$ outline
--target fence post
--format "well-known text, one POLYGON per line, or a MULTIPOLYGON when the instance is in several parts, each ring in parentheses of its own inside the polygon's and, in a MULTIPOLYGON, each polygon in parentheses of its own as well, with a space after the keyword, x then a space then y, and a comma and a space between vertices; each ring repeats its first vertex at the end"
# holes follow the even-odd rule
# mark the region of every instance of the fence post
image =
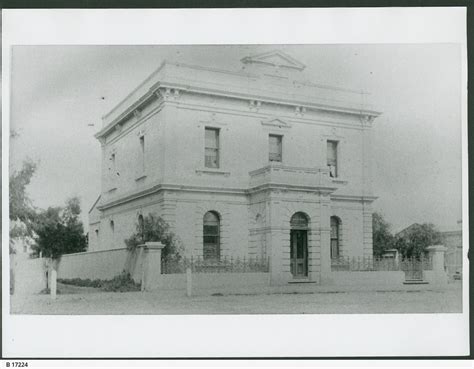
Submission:
POLYGON ((192 272, 190 267, 189 266, 186 270, 186 293, 187 297, 191 297, 192 295, 192 272))
POLYGON ((51 271, 51 282, 50 291, 51 299, 56 300, 57 296, 57 271, 53 268, 51 271))
POLYGON ((145 290, 145 272, 146 266, 145 261, 144 259, 142 264, 141 279, 141 292, 144 292, 145 290))

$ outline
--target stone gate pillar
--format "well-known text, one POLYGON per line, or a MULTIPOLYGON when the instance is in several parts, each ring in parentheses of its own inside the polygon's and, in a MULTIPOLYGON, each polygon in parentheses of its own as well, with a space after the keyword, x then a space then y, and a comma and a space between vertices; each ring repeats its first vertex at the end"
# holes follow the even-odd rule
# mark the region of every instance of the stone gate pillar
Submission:
POLYGON ((161 276, 161 257, 162 249, 166 246, 159 242, 146 242, 145 245, 142 245, 143 249, 143 270, 142 287, 142 291, 149 291, 157 287, 157 285, 161 276))
POLYGON ((434 245, 428 247, 427 250, 432 261, 433 282, 437 285, 443 285, 447 284, 447 274, 444 267, 444 263, 445 253, 447 249, 444 245, 434 245))

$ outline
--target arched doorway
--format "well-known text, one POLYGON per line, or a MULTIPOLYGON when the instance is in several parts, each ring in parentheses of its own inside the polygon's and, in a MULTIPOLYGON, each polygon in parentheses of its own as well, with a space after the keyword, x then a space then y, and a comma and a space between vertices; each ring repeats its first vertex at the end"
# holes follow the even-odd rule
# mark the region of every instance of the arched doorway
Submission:
POLYGON ((303 212, 298 212, 293 215, 290 221, 290 270, 294 278, 303 278, 308 276, 308 222, 308 218, 303 212))

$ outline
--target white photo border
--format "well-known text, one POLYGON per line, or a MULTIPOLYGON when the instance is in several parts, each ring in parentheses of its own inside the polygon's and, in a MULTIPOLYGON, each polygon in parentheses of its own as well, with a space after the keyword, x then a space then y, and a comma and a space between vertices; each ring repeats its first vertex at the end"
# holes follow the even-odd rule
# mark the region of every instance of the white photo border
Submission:
MULTIPOLYGON (((9 97, 11 45, 131 45, 248 44, 323 44, 456 43, 462 45, 463 127, 463 229, 464 253, 463 314, 453 314, 242 315, 223 315, 63 316, 11 315, 9 299, 9 263, 8 248, 3 246, 3 357, 72 358, 88 357, 117 358, 146 357, 154 358, 189 357, 318 357, 385 356, 460 356, 469 354, 468 243, 467 92, 466 8, 371 8, 205 9, 159 10, 155 9, 79 10, 3 10, 2 58, 3 94, 2 118, 3 122, 3 192, 3 230, 8 229, 9 97), (298 332, 296 326, 305 327, 298 332)), ((4 246, 8 244, 8 232, 3 232, 2 241, 4 246)))

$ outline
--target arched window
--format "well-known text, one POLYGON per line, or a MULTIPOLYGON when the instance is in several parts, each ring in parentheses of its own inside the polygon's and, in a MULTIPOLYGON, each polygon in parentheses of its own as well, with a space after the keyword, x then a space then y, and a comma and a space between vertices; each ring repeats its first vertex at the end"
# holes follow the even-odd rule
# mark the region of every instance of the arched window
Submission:
POLYGON ((138 219, 138 226, 140 234, 142 234, 143 236, 144 228, 144 219, 142 214, 139 214, 138 219))
POLYGON ((338 217, 332 216, 330 219, 330 223, 331 229, 330 236, 331 258, 334 259, 339 257, 340 255, 340 220, 338 217))
POLYGON ((206 260, 220 260, 220 221, 219 217, 217 213, 212 211, 208 211, 204 216, 203 221, 203 258, 206 260))
POLYGON ((99 237, 99 231, 97 228, 95 231, 96 239, 100 238, 99 237))
POLYGON ((291 230, 292 229, 307 229, 308 227, 308 218, 305 214, 301 212, 296 212, 292 217, 290 221, 291 230))
POLYGON ((110 222, 110 228, 113 235, 114 232, 114 222, 112 219, 110 222))

